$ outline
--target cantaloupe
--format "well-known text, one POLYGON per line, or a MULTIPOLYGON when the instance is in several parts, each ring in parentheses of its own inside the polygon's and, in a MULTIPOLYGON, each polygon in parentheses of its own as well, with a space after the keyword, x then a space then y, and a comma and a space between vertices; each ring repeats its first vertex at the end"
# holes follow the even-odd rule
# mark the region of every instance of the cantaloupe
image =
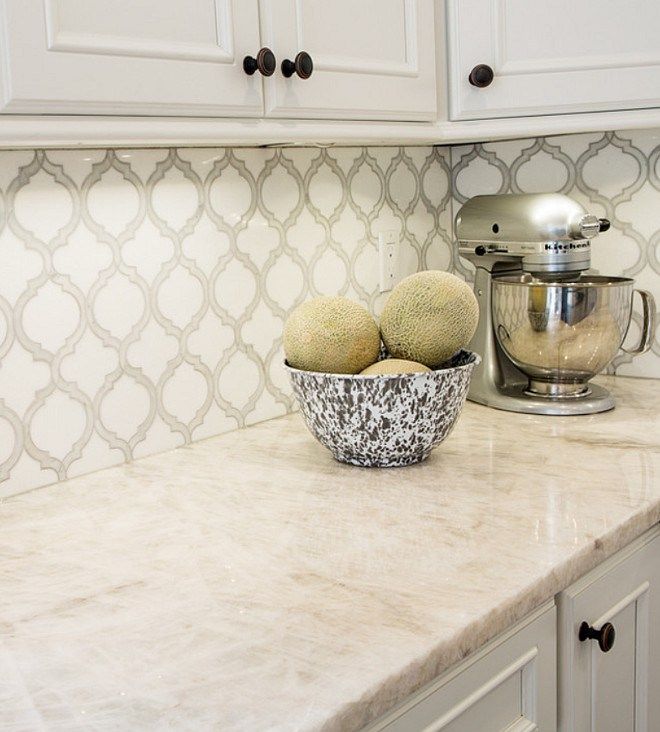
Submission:
POLYGON ((424 365, 416 362, 402 359, 388 358, 375 363, 369 366, 360 372, 361 375, 380 375, 401 374, 422 373, 431 371, 431 369, 424 365))
POLYGON ((624 335, 616 321, 608 312, 587 315, 578 325, 569 325, 561 320, 553 326, 552 339, 548 339, 548 333, 537 328, 535 322, 525 322, 510 334, 510 340, 502 338, 502 344, 518 362, 538 367, 551 367, 556 369, 581 372, 587 371, 600 372, 619 348, 624 335))
POLYGON ((394 288, 385 304, 380 322, 382 339, 391 355, 396 358, 416 361, 430 367, 436 367, 453 356, 458 351, 468 345, 476 329, 479 312, 478 302, 469 284, 452 274, 442 271, 424 271, 406 277, 394 288))
POLYGON ((355 374, 376 361, 380 348, 380 333, 375 320, 364 307, 343 297, 316 297, 297 306, 288 317, 284 330, 284 349, 287 361, 292 367, 303 370, 331 373, 355 374))

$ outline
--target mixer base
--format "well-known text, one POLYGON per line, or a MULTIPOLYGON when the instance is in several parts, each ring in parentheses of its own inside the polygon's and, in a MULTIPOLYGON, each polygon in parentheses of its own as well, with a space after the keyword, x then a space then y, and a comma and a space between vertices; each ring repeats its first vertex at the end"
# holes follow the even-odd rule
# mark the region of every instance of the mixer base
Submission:
POLYGON ((486 397, 482 395, 476 396, 468 395, 469 400, 502 410, 522 413, 565 416, 593 414, 611 410, 615 407, 614 399, 608 391, 599 385, 590 383, 590 392, 584 396, 568 399, 555 399, 544 396, 531 396, 526 391, 528 387, 528 382, 505 386, 489 392, 486 397))

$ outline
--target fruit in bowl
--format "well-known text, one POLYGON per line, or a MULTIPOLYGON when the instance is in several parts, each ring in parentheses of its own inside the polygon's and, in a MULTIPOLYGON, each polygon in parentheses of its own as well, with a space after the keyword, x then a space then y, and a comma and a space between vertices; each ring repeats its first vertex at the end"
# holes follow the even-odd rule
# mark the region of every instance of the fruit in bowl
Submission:
POLYGON ((388 467, 408 465, 425 459, 434 447, 447 437, 457 420, 466 398, 472 372, 480 357, 464 349, 475 331, 478 306, 469 286, 454 275, 428 272, 410 276, 395 287, 385 305, 380 330, 365 308, 344 298, 316 298, 295 308, 285 326, 284 341, 287 368, 306 423, 311 432, 340 461, 370 467, 388 467), (381 336, 386 348, 380 349, 381 336))
POLYGON ((364 307, 343 297, 317 297, 300 305, 292 311, 285 325, 283 338, 286 357, 289 364, 297 369, 337 373, 357 373, 377 361, 380 349, 380 334, 376 322, 364 307))
POLYGON ((476 329, 479 314, 478 303, 471 287, 455 275, 442 271, 423 271, 405 278, 394 288, 385 304, 380 321, 380 328, 385 346, 394 357, 421 362, 430 367, 434 367, 446 361, 469 343, 476 329))

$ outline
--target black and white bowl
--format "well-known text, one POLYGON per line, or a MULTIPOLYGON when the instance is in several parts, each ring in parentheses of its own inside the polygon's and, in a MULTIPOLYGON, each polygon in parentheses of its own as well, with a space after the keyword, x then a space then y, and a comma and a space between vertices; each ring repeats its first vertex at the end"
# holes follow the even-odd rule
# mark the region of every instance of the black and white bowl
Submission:
POLYGON ((340 461, 366 467, 392 467, 409 465, 426 459, 433 448, 442 442, 452 430, 464 404, 473 370, 481 359, 477 354, 462 350, 446 364, 431 372, 408 374, 378 375, 351 375, 314 372, 295 369, 284 363, 309 431, 340 461))

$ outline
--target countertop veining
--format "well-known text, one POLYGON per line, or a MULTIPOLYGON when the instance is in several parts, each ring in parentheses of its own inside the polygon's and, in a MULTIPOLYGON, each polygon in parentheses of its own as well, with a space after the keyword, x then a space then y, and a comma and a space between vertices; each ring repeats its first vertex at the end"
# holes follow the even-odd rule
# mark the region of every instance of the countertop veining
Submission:
POLYGON ((533 609, 660 519, 660 381, 605 378, 619 404, 614 412, 588 417, 550 418, 498 412, 468 403, 454 433, 423 464, 399 469, 365 469, 339 464, 309 434, 297 414, 0 502, 0 729, 334 730, 359 728, 533 609))

